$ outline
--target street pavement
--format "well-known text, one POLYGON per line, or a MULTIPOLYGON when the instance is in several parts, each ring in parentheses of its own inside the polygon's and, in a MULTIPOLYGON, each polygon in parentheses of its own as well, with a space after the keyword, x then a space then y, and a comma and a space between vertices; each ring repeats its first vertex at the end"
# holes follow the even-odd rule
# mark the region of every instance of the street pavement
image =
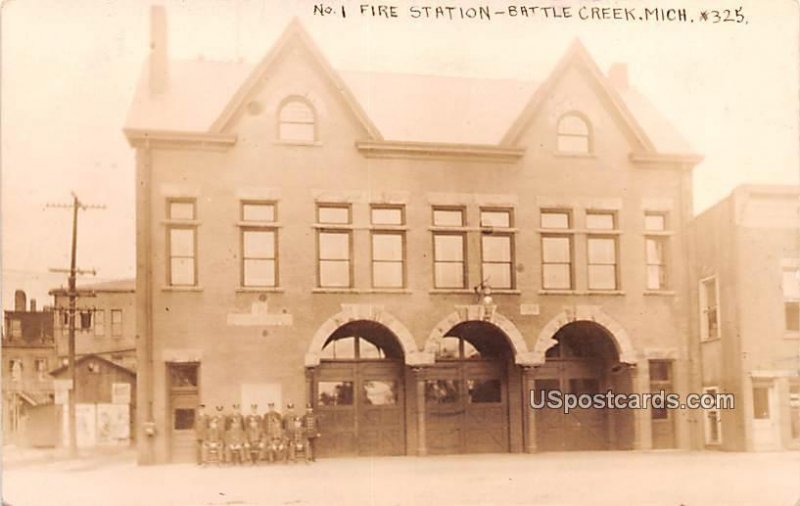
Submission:
POLYGON ((476 455, 429 457, 336 458, 310 463, 230 467, 201 467, 189 464, 137 466, 132 451, 87 456, 79 460, 69 460, 62 454, 22 455, 4 450, 2 484, 4 503, 13 506, 112 506, 198 506, 313 505, 384 506, 416 505, 422 506, 585 505, 698 506, 702 505, 795 506, 800 498, 800 452, 759 453, 684 452, 680 451, 543 453, 532 455, 476 455))

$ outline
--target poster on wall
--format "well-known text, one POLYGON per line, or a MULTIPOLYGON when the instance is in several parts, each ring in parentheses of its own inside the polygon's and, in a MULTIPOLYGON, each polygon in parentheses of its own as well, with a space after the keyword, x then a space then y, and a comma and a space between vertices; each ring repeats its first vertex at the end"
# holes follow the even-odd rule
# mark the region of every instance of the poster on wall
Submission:
POLYGON ((130 413, 128 404, 97 404, 97 445, 125 445, 129 443, 130 433, 130 413))
MULTIPOLYGON (((80 403, 75 405, 76 427, 76 441, 79 448, 93 447, 96 443, 96 408, 95 404, 82 404, 80 403)), ((62 409, 62 444, 69 447, 69 422, 68 409, 62 409)))

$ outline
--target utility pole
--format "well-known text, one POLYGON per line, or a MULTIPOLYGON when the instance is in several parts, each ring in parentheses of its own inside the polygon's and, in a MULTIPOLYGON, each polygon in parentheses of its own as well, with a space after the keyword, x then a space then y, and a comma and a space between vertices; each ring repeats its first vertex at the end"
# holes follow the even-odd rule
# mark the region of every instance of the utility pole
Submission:
POLYGON ((68 368, 70 372, 71 389, 68 393, 69 454, 71 458, 77 458, 76 402, 76 391, 77 387, 75 361, 76 347, 75 343, 76 321, 77 299, 80 295, 76 286, 76 278, 78 274, 97 273, 93 270, 85 271, 77 268, 77 241, 78 211, 82 209, 104 209, 106 206, 89 205, 83 204, 73 191, 73 204, 48 204, 47 207, 56 208, 71 208, 73 214, 70 269, 66 270, 62 269, 50 269, 54 272, 68 272, 68 290, 67 294, 69 298, 68 311, 68 368))

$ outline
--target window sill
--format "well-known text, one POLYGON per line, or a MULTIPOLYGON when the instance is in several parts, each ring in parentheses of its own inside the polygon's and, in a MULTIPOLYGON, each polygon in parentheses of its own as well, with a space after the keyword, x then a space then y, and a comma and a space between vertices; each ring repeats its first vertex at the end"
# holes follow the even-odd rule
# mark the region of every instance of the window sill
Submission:
POLYGON ((555 151, 552 155, 557 158, 568 158, 589 159, 597 159, 596 155, 593 153, 575 153, 555 151))
POLYGON ((276 145, 293 146, 300 146, 317 147, 322 146, 322 142, 318 141, 282 140, 278 139, 272 143, 276 145))
POLYGON ((164 286, 160 289, 163 291, 170 292, 202 292, 203 288, 200 286, 164 286))
POLYGON ((467 294, 474 295, 475 291, 469 288, 438 288, 429 290, 429 294, 467 294))
POLYGON ((590 290, 586 291, 579 292, 579 294, 584 295, 605 295, 618 296, 622 296, 626 295, 626 292, 621 290, 590 290))
POLYGON ((675 296, 677 292, 670 290, 646 290, 642 293, 647 296, 675 296))
POLYGON ((238 221, 236 224, 237 227, 258 228, 270 229, 271 228, 281 228, 284 226, 280 223, 276 222, 254 221, 238 221))
POLYGON ((712 337, 714 338, 701 339, 701 344, 717 342, 720 342, 722 338, 718 337, 712 337))
POLYGON ((371 288, 367 289, 351 288, 318 288, 320 287, 312 289, 312 293, 323 294, 335 294, 339 293, 356 294, 411 294, 413 291, 403 288, 396 289, 390 288, 371 288))
POLYGON ((501 289, 491 288, 491 294, 492 296, 497 295, 521 295, 521 290, 515 289, 501 289))
POLYGON ((201 225, 201 222, 198 220, 181 220, 168 219, 164 220, 161 220, 161 224, 165 226, 182 226, 195 227, 201 225))
POLYGON ((621 290, 541 290, 537 292, 541 295, 590 295, 594 296, 598 295, 613 296, 622 296, 626 295, 626 292, 621 290))
POLYGON ((573 290, 546 289, 544 290, 539 290, 537 294, 544 295, 575 295, 579 294, 577 291, 573 290))
POLYGON ((271 293, 283 293, 284 289, 280 287, 237 287, 235 291, 238 293, 262 293, 266 292, 271 293))

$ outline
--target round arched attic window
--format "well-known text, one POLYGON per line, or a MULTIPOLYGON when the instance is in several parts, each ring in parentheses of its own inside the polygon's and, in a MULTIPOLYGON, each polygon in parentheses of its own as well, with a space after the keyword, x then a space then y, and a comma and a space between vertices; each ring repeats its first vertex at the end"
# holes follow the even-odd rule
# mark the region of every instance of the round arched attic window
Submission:
POLYGON ((580 115, 573 113, 569 113, 562 116, 558 122, 557 133, 557 148, 559 153, 578 154, 589 154, 591 151, 591 131, 588 121, 580 115))
POLYGON ((299 97, 292 97, 285 100, 280 107, 278 117, 278 137, 280 141, 312 143, 316 141, 316 114, 310 103, 299 97))

